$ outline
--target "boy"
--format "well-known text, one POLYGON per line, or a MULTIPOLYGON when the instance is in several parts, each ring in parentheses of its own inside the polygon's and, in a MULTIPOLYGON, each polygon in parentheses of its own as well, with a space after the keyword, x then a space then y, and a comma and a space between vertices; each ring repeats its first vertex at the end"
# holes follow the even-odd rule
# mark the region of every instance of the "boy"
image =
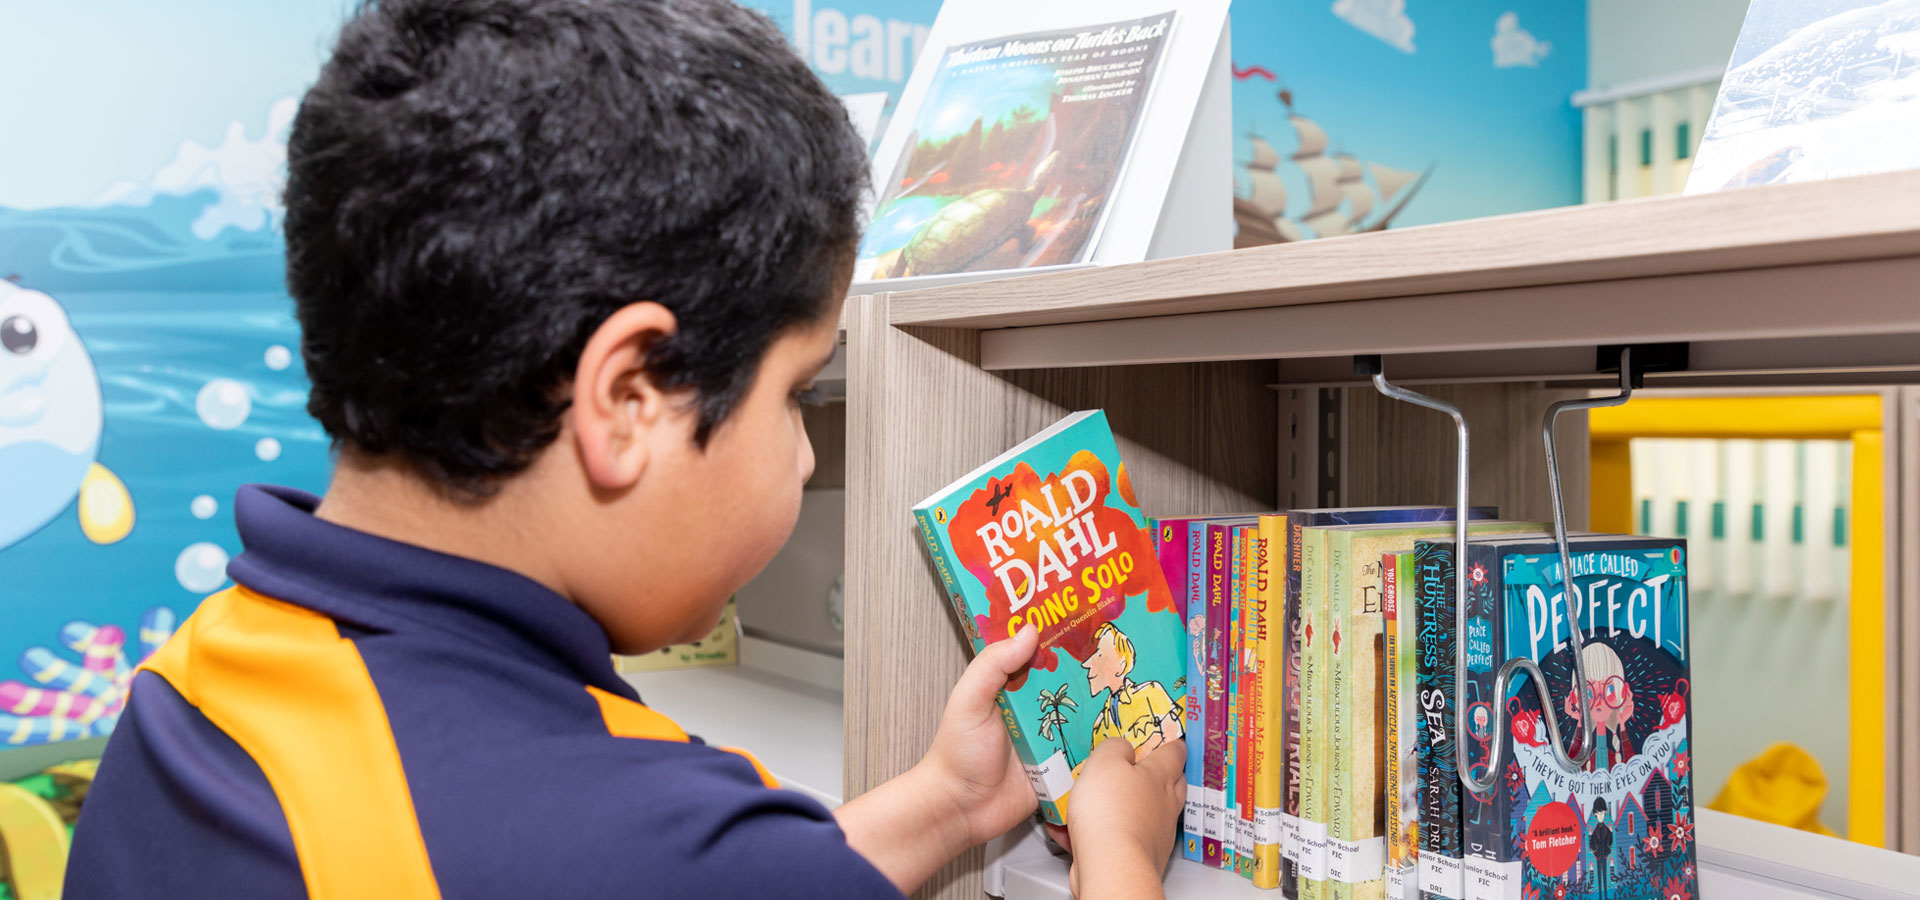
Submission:
MULTIPOLYGON (((830 353, 853 259, 867 162, 841 108, 764 20, 720 0, 380 0, 355 14, 302 105, 289 139, 285 234, 314 416, 337 442, 337 470, 324 500, 282 488, 244 487, 234 508, 245 551, 229 567, 237 587, 210 598, 139 674, 76 831, 67 897, 524 897, 528 896, 879 897, 913 890, 958 852, 1016 825, 1037 805, 1000 724, 993 696, 1034 651, 1031 631, 981 652, 954 690, 934 743, 919 766, 832 812, 771 782, 748 755, 707 747, 640 702, 610 666, 609 652, 639 653, 700 635, 788 536, 813 459, 797 408, 830 353)), ((1092 756, 1074 793, 1075 885, 1089 896, 1155 896, 1183 789, 1179 745, 1140 760, 1118 740, 1092 756)))

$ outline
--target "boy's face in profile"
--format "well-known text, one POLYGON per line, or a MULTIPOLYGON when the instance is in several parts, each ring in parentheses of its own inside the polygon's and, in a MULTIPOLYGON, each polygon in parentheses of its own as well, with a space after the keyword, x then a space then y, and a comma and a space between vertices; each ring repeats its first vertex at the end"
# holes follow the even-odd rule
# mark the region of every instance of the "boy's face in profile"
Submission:
POLYGON ((1124 684, 1126 667, 1116 645, 1117 641, 1110 633, 1101 637, 1094 651, 1082 665, 1087 673, 1091 694, 1097 695, 1106 690, 1118 691, 1124 684))

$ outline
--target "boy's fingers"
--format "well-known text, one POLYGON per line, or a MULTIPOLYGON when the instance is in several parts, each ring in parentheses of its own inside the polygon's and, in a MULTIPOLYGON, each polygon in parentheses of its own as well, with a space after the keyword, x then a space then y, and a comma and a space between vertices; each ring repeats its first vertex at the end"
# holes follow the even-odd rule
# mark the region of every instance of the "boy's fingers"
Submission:
POLYGON ((970 708, 994 703, 996 694, 1005 686, 1009 677, 1027 665, 1032 657, 1038 642, 1037 630, 1029 625, 1023 627, 1010 638, 989 644, 979 652, 963 673, 952 693, 950 701, 970 708))

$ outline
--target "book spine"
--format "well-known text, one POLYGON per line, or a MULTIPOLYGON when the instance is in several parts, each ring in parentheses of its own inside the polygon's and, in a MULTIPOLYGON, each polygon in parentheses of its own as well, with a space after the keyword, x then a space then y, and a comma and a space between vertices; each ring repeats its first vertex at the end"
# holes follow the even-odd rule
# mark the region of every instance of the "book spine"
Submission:
POLYGON ((1327 649, 1331 639, 1327 577, 1327 531, 1317 528, 1306 530, 1302 546, 1302 643, 1300 721, 1302 759, 1300 812, 1301 846, 1297 862, 1300 900, 1324 900, 1327 860, 1327 807, 1326 784, 1329 750, 1325 724, 1328 687, 1326 683, 1327 649))
MULTIPOLYGON (((1467 632, 1459 638, 1464 642, 1468 667, 1468 695, 1458 704, 1464 715, 1457 751, 1466 754, 1469 770, 1483 777, 1490 760, 1490 741, 1498 737, 1491 733, 1492 714, 1498 699, 1494 697, 1496 672, 1504 660, 1505 616, 1499 593, 1494 586, 1494 554, 1489 546, 1470 544, 1466 554, 1470 575, 1467 603, 1467 632)), ((1462 787, 1462 862, 1467 900, 1506 900, 1518 879, 1508 879, 1495 850, 1506 839, 1504 812, 1497 808, 1504 794, 1497 782, 1493 791, 1483 794, 1462 787)))
POLYGON ((1340 847, 1353 837, 1348 826, 1352 813, 1352 771, 1358 760, 1354 740, 1352 692, 1352 652, 1355 641, 1350 597, 1355 589, 1352 566, 1352 532, 1336 531, 1327 534, 1327 621, 1331 638, 1325 652, 1326 715, 1323 728, 1326 745, 1323 788, 1328 836, 1328 864, 1325 895, 1329 900, 1353 900, 1353 874, 1340 847))
POLYGON ((1406 900, 1407 875, 1405 850, 1402 840, 1405 832, 1401 806, 1402 767, 1401 702, 1402 673, 1400 662, 1401 644, 1399 630, 1399 553, 1387 552, 1382 559, 1383 654, 1384 678, 1382 726, 1385 746, 1385 779, 1381 788, 1384 797, 1386 838, 1385 896, 1393 900, 1406 900))
POLYGON ((1254 713, 1258 674, 1253 650, 1257 625, 1255 618, 1258 604, 1255 554, 1258 543, 1258 524, 1240 526, 1238 530, 1242 558, 1240 620, 1236 665, 1238 697, 1236 748, 1236 794, 1238 806, 1238 838, 1236 846, 1236 869, 1241 876, 1251 880, 1255 866, 1254 849, 1255 804, 1253 790, 1257 760, 1254 753, 1254 713))
POLYGON ((1240 529, 1236 526, 1230 531, 1231 563, 1228 639, 1225 647, 1226 665, 1226 731, 1224 747, 1223 781, 1225 797, 1222 843, 1222 867, 1230 871, 1238 871, 1240 832, 1238 781, 1239 696, 1240 670, 1238 650, 1241 626, 1241 611, 1244 599, 1243 552, 1240 529))
MULTIPOLYGON (((1038 798, 1041 811, 1048 821, 1060 825, 1065 825, 1064 811, 1065 801, 1073 782, 1073 773, 1063 755, 1046 747, 1042 753, 1034 747, 1013 708, 1009 694, 1002 689, 995 695, 1013 747, 1038 798)), ((986 642, 973 624, 957 574, 961 569, 939 538, 938 525, 925 510, 916 510, 915 514, 924 541, 942 579, 944 591, 961 623, 963 632, 969 636, 975 653, 984 648, 986 642)))
POLYGON ((1207 525, 1206 637, 1207 667, 1205 674, 1208 703, 1205 736, 1205 806, 1203 822, 1203 863, 1217 867, 1222 865, 1222 839, 1225 822, 1224 776, 1226 719, 1224 646, 1229 624, 1227 607, 1231 592, 1227 581, 1230 574, 1229 526, 1207 525))
POLYGON ((1304 527, 1301 519, 1289 515, 1285 525, 1286 541, 1283 547, 1283 570, 1281 574, 1285 609, 1280 639, 1280 662, 1282 686, 1279 707, 1284 767, 1281 780, 1282 807, 1281 888, 1286 900, 1297 900, 1299 884, 1297 861, 1302 840, 1299 812, 1302 754, 1300 744, 1299 717, 1302 622, 1300 597, 1304 527))
POLYGON ((1406 665, 1413 660, 1413 608, 1413 553, 1390 553, 1380 560, 1384 622, 1382 629, 1386 683, 1382 697, 1386 735, 1386 783, 1379 788, 1386 796, 1386 896, 1392 900, 1412 900, 1419 895, 1419 878, 1411 841, 1411 824, 1420 819, 1416 808, 1407 801, 1407 787, 1419 783, 1418 765, 1406 766, 1417 739, 1409 724, 1413 721, 1413 684, 1418 674, 1406 665), (1402 599, 1410 602, 1402 609, 1402 599))
POLYGON ((1182 589, 1185 602, 1185 643, 1188 653, 1184 730, 1187 756, 1186 771, 1187 789, 1182 855, 1196 862, 1206 861, 1202 846, 1204 826, 1206 742, 1204 738, 1207 705, 1205 636, 1206 632, 1206 532, 1203 523, 1180 523, 1183 573, 1182 589))
POLYGON ((1256 887, 1272 888, 1279 887, 1282 835, 1280 822, 1284 774, 1284 749, 1278 714, 1282 687, 1280 653, 1285 604, 1281 552, 1285 542, 1285 516, 1261 516, 1255 554, 1256 596, 1255 668, 1258 674, 1254 687, 1254 734, 1255 862, 1253 878, 1256 887))
POLYGON ((1421 542, 1416 545, 1420 651, 1419 666, 1421 817, 1419 864, 1421 897, 1464 900, 1464 883, 1460 853, 1460 784, 1455 767, 1455 703, 1454 696, 1455 646, 1453 545, 1421 542))
POLYGON ((1382 681, 1381 538, 1344 531, 1330 534, 1330 578, 1334 583, 1332 619, 1338 640, 1331 646, 1330 746, 1338 748, 1329 761, 1329 896, 1346 900, 1379 900, 1383 897, 1384 827, 1380 788, 1383 779, 1384 759, 1380 720, 1382 681))

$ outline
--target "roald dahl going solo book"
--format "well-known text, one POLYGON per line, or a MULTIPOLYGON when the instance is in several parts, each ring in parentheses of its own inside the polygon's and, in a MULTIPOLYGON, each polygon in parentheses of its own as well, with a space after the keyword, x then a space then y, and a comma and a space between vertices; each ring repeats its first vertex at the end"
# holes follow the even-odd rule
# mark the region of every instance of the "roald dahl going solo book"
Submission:
POLYGON ((1012 741, 1049 821, 1062 825, 1075 774, 1099 742, 1123 737, 1142 754, 1182 736, 1186 693, 1182 613, 1158 563, 1148 520, 1141 512, 1103 411, 1084 411, 1070 415, 917 504, 913 511, 946 593, 975 652, 1030 625, 1038 630, 1040 643, 1027 669, 1015 674, 998 698, 1012 741))

